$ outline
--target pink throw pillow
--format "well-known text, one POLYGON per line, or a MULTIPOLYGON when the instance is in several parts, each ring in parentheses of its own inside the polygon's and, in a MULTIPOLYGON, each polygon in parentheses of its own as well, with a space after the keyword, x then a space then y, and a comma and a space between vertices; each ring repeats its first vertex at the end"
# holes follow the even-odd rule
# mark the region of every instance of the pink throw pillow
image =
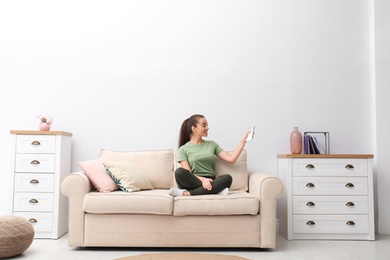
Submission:
POLYGON ((83 162, 79 162, 79 164, 81 168, 87 176, 91 182, 99 192, 111 192, 118 189, 117 185, 109 175, 106 171, 102 160, 98 159, 96 160, 92 160, 83 162))

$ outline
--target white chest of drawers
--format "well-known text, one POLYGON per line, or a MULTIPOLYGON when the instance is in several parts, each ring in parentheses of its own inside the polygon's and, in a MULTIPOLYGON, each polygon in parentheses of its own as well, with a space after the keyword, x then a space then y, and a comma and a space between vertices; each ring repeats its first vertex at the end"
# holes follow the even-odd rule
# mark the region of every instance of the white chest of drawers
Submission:
POLYGON ((375 240, 373 180, 372 155, 328 155, 287 154, 278 156, 278 177, 284 182, 285 193, 279 200, 279 232, 289 240, 298 239, 334 239, 357 240, 375 240))
POLYGON ((60 185, 65 176, 70 173, 71 157, 71 138, 72 134, 60 131, 35 131, 11 130, 12 142, 11 179, 11 196, 10 211, 12 215, 23 217, 27 219, 33 224, 35 232, 35 238, 46 238, 57 239, 67 232, 68 228, 67 224, 68 206, 66 197, 60 193, 60 185))

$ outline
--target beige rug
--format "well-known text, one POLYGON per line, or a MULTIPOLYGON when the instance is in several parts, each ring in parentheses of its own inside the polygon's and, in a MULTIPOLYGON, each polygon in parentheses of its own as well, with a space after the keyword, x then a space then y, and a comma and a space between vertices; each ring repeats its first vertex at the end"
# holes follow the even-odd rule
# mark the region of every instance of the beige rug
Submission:
POLYGON ((230 255, 215 254, 199 253, 152 253, 148 254, 144 254, 135 256, 131 256, 122 258, 115 259, 118 260, 177 260, 175 259, 182 260, 248 260, 248 259, 236 256, 230 255))

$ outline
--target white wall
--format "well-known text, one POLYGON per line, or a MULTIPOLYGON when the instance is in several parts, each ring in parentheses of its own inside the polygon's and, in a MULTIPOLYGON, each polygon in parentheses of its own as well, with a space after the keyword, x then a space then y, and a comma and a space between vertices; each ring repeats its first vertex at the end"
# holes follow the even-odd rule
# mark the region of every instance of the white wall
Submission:
POLYGON ((378 232, 384 234, 390 234, 390 209, 388 205, 390 174, 390 160, 389 162, 390 153, 389 149, 390 143, 390 119, 390 106, 389 102, 390 92, 390 73, 389 75, 390 67, 390 2, 386 0, 376 0, 375 10, 376 16, 375 22, 376 26, 375 28, 376 42, 375 48, 376 56, 376 100, 377 126, 376 137, 376 163, 377 183, 378 187, 377 191, 378 199, 377 215, 378 221, 378 232))
MULTIPOLYGON (((214 139, 226 150, 234 149, 250 123, 257 125, 255 141, 247 144, 250 170, 261 170, 276 176, 276 154, 289 153, 289 135, 295 125, 302 131, 330 131, 332 153, 371 153, 369 45, 368 0, 283 0, 153 1, 132 1, 0 1, 0 86, 8 90, 1 95, 0 158, 3 165, 9 166, 10 129, 37 129, 36 115, 43 113, 54 116, 53 130, 73 132, 72 170, 79 170, 77 162, 98 157, 99 149, 132 150, 176 148, 179 128, 183 119, 194 113, 202 113, 208 118, 210 126, 210 139, 214 139)), ((0 184, 0 197, 8 198, 9 167, 3 167, 3 180, 0 184)), ((0 214, 7 213, 2 200, 0 214)))

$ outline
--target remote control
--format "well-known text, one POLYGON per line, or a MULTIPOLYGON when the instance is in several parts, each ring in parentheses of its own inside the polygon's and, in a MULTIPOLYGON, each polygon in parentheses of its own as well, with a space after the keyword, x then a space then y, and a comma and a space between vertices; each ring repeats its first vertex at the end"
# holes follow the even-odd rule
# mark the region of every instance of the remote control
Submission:
POLYGON ((249 128, 250 133, 249 133, 247 138, 246 141, 252 141, 254 135, 255 127, 254 125, 250 125, 249 128))

